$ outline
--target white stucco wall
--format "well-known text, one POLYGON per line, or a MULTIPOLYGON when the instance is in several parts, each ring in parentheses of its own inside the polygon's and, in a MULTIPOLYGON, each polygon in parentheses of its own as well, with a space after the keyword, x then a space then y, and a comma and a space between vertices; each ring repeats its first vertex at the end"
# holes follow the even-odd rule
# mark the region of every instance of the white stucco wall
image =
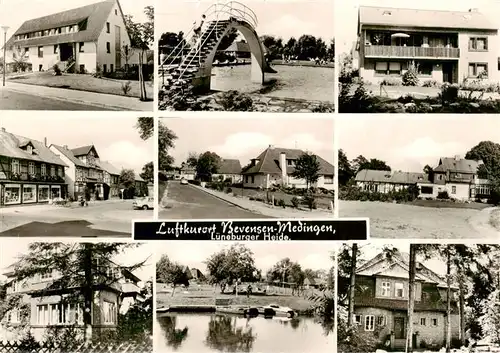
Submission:
POLYGON ((488 70, 489 80, 497 82, 500 80, 498 68, 499 38, 498 34, 493 34, 490 32, 463 32, 459 34, 459 40, 460 56, 458 78, 459 82, 462 82, 463 78, 468 76, 468 69, 469 63, 488 63, 488 70), (470 37, 488 37, 488 51, 469 51, 469 41, 470 37))
POLYGON ((121 67, 126 63, 122 54, 121 62, 117 63, 116 60, 116 52, 117 46, 115 38, 116 32, 116 26, 118 26, 120 31, 120 45, 119 51, 125 45, 130 46, 130 39, 127 33, 124 21, 123 16, 117 3, 116 2, 110 13, 106 22, 110 22, 110 33, 107 33, 107 27, 105 22, 97 43, 97 63, 103 68, 105 64, 108 72, 110 69, 113 64, 113 71, 121 67), (107 53, 107 42, 110 42, 110 53, 107 53))

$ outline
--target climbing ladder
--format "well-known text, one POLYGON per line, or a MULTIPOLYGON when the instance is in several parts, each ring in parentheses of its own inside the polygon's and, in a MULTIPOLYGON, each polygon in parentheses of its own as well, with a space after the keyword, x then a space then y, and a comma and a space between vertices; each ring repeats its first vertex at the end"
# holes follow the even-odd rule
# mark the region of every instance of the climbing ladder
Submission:
POLYGON ((199 38, 195 38, 194 27, 188 32, 186 36, 189 40, 182 40, 160 64, 160 70, 163 80, 163 85, 165 85, 165 75, 170 78, 172 87, 185 88, 191 84, 194 78, 204 76, 202 72, 208 59, 213 57, 221 40, 228 32, 231 27, 237 23, 253 29, 257 26, 257 18, 253 11, 243 4, 236 1, 230 1, 224 4, 214 4, 209 7, 205 13, 207 25, 205 27, 199 38))

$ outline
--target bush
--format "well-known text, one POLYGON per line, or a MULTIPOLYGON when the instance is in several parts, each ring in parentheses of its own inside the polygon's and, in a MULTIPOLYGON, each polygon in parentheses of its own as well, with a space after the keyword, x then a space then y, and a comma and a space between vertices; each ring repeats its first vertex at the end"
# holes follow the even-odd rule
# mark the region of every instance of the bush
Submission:
POLYGON ((422 87, 440 87, 440 84, 435 80, 427 80, 422 83, 422 87))
POLYGON ((54 72, 56 76, 60 76, 62 75, 62 71, 61 70, 57 64, 56 63, 53 67, 54 72))
POLYGON ((292 205, 294 208, 298 208, 299 207, 300 201, 298 198, 294 196, 291 200, 292 205))
POLYGON ((225 192, 229 194, 230 193, 232 193, 232 188, 230 187, 228 188, 227 188, 225 192))
POLYGON ((278 202, 278 206, 285 208, 286 208, 286 204, 284 200, 283 199, 279 199, 278 202))
POLYGON ((394 78, 390 77, 392 78, 384 78, 380 83, 380 85, 385 86, 398 86, 402 85, 402 81, 401 78, 394 78))
POLYGON ((411 68, 408 70, 403 74, 402 81, 403 86, 418 86, 419 83, 418 74, 416 70, 417 69, 411 68))
POLYGON ((222 93, 220 99, 215 101, 223 107, 225 111, 252 111, 253 105, 253 101, 251 97, 247 94, 243 93, 233 90, 222 93))
POLYGON ((451 84, 445 83, 441 88, 441 93, 440 91, 439 97, 443 104, 452 103, 457 101, 458 99, 459 86, 455 84, 451 84))
POLYGON ((128 82, 122 83, 121 88, 125 96, 126 94, 126 97, 132 88, 131 85, 131 83, 130 81, 126 81, 128 82))
POLYGON ((449 199, 449 195, 447 191, 440 191, 442 192, 438 192, 437 197, 437 199, 449 199))
POLYGON ((97 63, 96 68, 92 74, 92 76, 98 78, 102 78, 102 69, 100 65, 98 64, 97 63))
POLYGON ((317 209, 317 204, 315 199, 314 196, 309 194, 310 195, 305 196, 304 199, 304 203, 310 210, 317 209))

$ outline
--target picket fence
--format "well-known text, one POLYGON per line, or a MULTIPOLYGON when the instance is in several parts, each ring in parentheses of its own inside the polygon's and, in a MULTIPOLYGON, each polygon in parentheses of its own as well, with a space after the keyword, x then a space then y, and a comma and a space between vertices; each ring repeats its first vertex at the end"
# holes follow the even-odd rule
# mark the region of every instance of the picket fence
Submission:
POLYGON ((67 345, 57 345, 42 343, 34 344, 30 344, 14 342, 0 342, 0 353, 148 353, 152 352, 152 345, 147 343, 116 343, 112 344, 106 343, 94 343, 89 345, 77 344, 71 347, 67 345))

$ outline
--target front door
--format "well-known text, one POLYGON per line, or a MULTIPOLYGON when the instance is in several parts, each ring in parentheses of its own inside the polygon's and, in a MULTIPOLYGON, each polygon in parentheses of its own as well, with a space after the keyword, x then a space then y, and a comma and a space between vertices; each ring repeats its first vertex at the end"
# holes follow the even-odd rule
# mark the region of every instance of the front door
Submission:
POLYGON ((453 83, 453 64, 451 63, 443 63, 442 67, 443 71, 443 82, 452 83, 453 83))
POLYGON ((395 317, 394 320, 394 327, 395 339, 404 339, 405 337, 405 318, 403 317, 395 317))

